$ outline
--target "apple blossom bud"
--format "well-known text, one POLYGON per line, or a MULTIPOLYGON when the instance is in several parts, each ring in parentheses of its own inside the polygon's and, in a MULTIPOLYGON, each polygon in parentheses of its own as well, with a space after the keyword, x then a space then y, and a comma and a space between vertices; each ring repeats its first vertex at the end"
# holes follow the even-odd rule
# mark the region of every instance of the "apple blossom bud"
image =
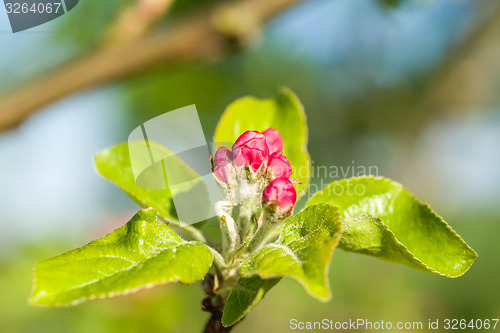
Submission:
POLYGON ((296 191, 291 181, 287 178, 282 177, 274 179, 264 190, 262 197, 264 208, 268 211, 275 215, 285 217, 290 215, 296 202, 297 196, 296 191))
POLYGON ((214 171, 213 169, 214 174, 219 181, 226 184, 232 183, 235 178, 235 171, 232 162, 232 152, 225 147, 221 147, 215 152, 214 163, 214 171))
POLYGON ((233 145, 233 160, 236 167, 240 168, 248 165, 253 173, 261 173, 256 175, 256 178, 260 176, 267 166, 269 155, 269 151, 265 137, 262 133, 255 131, 246 131, 239 137, 233 145))
POLYGON ((271 180, 278 178, 284 177, 285 178, 289 178, 292 174, 292 170, 291 166, 287 157, 285 157, 281 151, 277 151, 270 155, 268 165, 267 172, 271 180))
POLYGON ((283 144, 284 146, 283 140, 278 130, 271 128, 269 128, 262 133, 264 134, 269 150, 269 154, 271 154, 278 151, 282 151, 283 149, 283 144))

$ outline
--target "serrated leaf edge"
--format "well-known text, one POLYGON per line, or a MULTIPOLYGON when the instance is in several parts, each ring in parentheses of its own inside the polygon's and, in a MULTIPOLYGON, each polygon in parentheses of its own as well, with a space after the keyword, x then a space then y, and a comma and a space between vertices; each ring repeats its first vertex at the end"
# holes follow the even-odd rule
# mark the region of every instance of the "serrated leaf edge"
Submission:
MULTIPOLYGON (((271 274, 264 276, 257 272, 256 274, 246 275, 242 274, 242 276, 249 277, 257 275, 264 280, 272 279, 276 278, 287 277, 295 280, 300 283, 309 295, 320 301, 324 302, 328 302, 332 298, 332 294, 331 289, 328 278, 330 266, 333 254, 335 250, 338 246, 342 233, 342 222, 340 218, 340 211, 337 206, 329 203, 317 203, 316 205, 326 204, 337 208, 336 213, 339 231, 332 237, 336 237, 336 241, 329 252, 327 262, 325 268, 324 274, 324 278, 327 295, 325 296, 319 295, 315 293, 310 289, 309 285, 302 280, 292 275, 286 274, 283 275, 271 274)), ((285 245, 289 251, 294 252, 285 245)), ((278 242, 281 238, 281 233, 279 239, 275 242, 278 242)), ((249 261, 253 256, 246 260, 249 261)), ((306 206, 301 212, 307 208, 306 206)), ((243 262, 242 266, 245 264, 243 262)))
MULTIPOLYGON (((457 278, 465 274, 470 269, 472 265, 479 257, 476 251, 471 248, 453 228, 439 215, 431 208, 429 204, 420 200, 416 197, 406 188, 400 183, 391 179, 380 176, 367 175, 358 177, 346 178, 336 181, 326 185, 322 190, 314 194, 309 201, 314 199, 315 195, 320 195, 324 193, 325 189, 334 182, 344 184, 352 180, 381 180, 385 183, 397 185, 401 188, 397 195, 399 196, 404 191, 420 204, 427 208, 432 215, 444 224, 447 229, 470 250, 475 255, 475 259, 470 264, 464 272, 456 276, 442 273, 431 268, 412 253, 404 244, 400 242, 398 238, 381 218, 367 214, 357 214, 360 215, 364 215, 374 217, 381 221, 386 229, 394 236, 395 240, 405 248, 413 257, 424 265, 433 274, 450 278, 457 278)), ((356 214, 351 216, 357 216, 356 214)))
MULTIPOLYGON (((47 304, 49 303, 38 303, 34 301, 36 283, 37 279, 36 270, 38 266, 42 261, 37 262, 32 270, 33 280, 32 290, 28 299, 28 305, 42 307, 67 307, 76 305, 88 301, 99 299, 106 299, 118 296, 131 294, 143 289, 148 289, 156 286, 179 282, 183 284, 190 284, 203 279, 190 279, 181 281, 181 279, 177 276, 173 279, 161 282, 156 282, 150 283, 133 288, 131 288, 118 292, 112 292, 108 294, 99 296, 93 295, 86 297, 82 297, 76 300, 69 302, 58 302, 47 304)), ((179 237, 182 240, 172 247, 159 252, 158 254, 168 251, 176 249, 180 246, 202 244, 209 251, 212 258, 209 267, 213 264, 213 255, 209 246, 201 242, 195 241, 186 241, 179 237)), ((148 215, 152 214, 151 211, 156 213, 152 215, 157 215, 157 210, 153 207, 148 207, 147 209, 141 210, 136 214, 143 212, 148 215)), ((144 263, 145 262, 140 262, 119 272, 129 271, 134 268, 144 263)), ((86 286, 96 282, 97 281, 93 281, 70 289, 71 290, 86 286)), ((57 256, 61 256, 75 250, 71 250, 57 256)), ((111 277, 114 274, 110 274, 103 279, 111 277)), ((86 243, 82 248, 88 245, 86 243)))

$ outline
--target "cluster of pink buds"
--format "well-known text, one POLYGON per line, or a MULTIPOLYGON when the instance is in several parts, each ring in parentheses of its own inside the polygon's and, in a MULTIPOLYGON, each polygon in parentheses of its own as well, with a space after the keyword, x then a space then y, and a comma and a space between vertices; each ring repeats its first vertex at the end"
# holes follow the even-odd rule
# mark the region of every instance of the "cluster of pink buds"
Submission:
POLYGON ((219 148, 215 155, 213 169, 215 177, 222 187, 232 187, 241 182, 257 182, 262 185, 258 194, 262 196, 263 207, 274 214, 282 217, 290 215, 296 202, 296 192, 291 180, 292 169, 288 159, 283 154, 283 139, 277 130, 269 128, 262 133, 257 131, 246 131, 236 140, 232 147, 232 151, 224 147, 219 148))

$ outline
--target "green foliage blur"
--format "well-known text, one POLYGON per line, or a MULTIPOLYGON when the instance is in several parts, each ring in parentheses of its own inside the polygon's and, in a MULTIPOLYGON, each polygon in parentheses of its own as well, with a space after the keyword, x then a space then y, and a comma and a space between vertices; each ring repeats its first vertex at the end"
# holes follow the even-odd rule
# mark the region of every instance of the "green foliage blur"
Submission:
MULTIPOLYGON (((255 310, 235 328, 234 332, 290 332, 289 320, 316 321, 326 318, 338 321, 361 318, 373 321, 422 321, 425 328, 428 320, 498 318, 500 310, 498 277, 500 273, 498 262, 500 225, 498 160, 498 134, 500 130, 500 102, 498 98, 500 70, 498 48, 500 8, 493 3, 465 1, 417 1, 338 0, 334 1, 307 1, 270 23, 251 46, 224 59, 208 62, 167 64, 155 67, 107 87, 97 87, 119 103, 119 119, 114 126, 116 143, 125 140, 132 129, 154 116, 195 103, 208 141, 212 136, 217 120, 228 103, 247 94, 265 98, 276 95, 280 86, 287 86, 297 94, 305 106, 310 130, 309 150, 315 165, 348 167, 354 165, 377 166, 378 173, 401 182, 421 199, 430 203, 480 256, 467 274, 457 279, 447 279, 356 254, 336 251, 329 269, 334 299, 328 303, 320 303, 309 296, 297 282, 285 279, 272 290, 255 310)), ((200 285, 168 285, 140 291, 134 295, 90 302, 74 307, 53 309, 29 307, 26 302, 31 290, 32 269, 36 261, 68 251, 89 241, 98 233, 121 225, 85 225, 82 221, 81 234, 75 238, 62 235, 21 238, 7 248, 0 247, 0 333, 59 332, 85 333, 90 332, 200 332, 209 316, 200 309, 203 295, 200 285)), ((80 1, 71 16, 53 25, 55 32, 44 36, 51 47, 38 67, 14 73, 11 69, 35 58, 26 52, 17 59, 1 60, 0 89, 6 91, 46 68, 91 51, 100 41, 104 29, 121 8, 132 1, 80 1)), ((136 205, 116 191, 110 190, 110 196, 101 200, 109 209, 104 215, 127 221, 136 205)), ((206 1, 178 1, 171 15, 153 27, 159 29, 190 11, 205 9, 206 1)), ((23 198, 23 194, 2 193, 1 211, 23 198)), ((319 187, 338 177, 313 175, 312 183, 319 187)), ((5 239, 14 227, 12 220, 0 218, 5 239)), ((67 113, 81 100, 69 98, 67 113)), ((69 223, 79 220, 76 215, 59 217, 69 223)), ((51 223, 51 216, 32 224, 51 223)), ((36 119, 26 125, 36 129, 36 119)), ((99 194, 89 190, 85 195, 91 197, 99 194)), ((81 167, 90 170, 93 166, 89 163, 81 167)), ((37 171, 35 162, 31 170, 37 171)))

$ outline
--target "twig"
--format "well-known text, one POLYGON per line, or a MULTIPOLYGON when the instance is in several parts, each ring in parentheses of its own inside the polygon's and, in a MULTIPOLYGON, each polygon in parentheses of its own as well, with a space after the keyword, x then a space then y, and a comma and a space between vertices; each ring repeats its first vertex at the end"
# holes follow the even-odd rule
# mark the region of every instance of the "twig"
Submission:
POLYGON ((113 47, 134 41, 145 35, 152 25, 165 15, 172 6, 175 0, 138 0, 121 10, 115 21, 107 30, 104 34, 103 43, 104 47, 113 47))
POLYGON ((77 91, 116 80, 144 70, 160 63, 199 60, 210 60, 227 54, 231 44, 231 37, 244 38, 274 16, 301 0, 243 0, 238 2, 216 7, 199 14, 185 18, 175 23, 159 34, 109 49, 102 49, 68 63, 60 69, 53 71, 26 85, 21 87, 0 99, 0 131, 16 126, 39 109, 61 98, 77 91))
POLYGON ((406 139, 401 141, 403 151, 411 152, 407 144, 412 145, 416 136, 439 114, 464 113, 482 110, 491 102, 488 96, 495 96, 495 83, 500 73, 500 49, 494 46, 500 33, 500 5, 497 1, 483 4, 482 15, 477 15, 475 26, 449 56, 445 58, 427 84, 419 100, 415 105, 416 109, 415 118, 411 120, 412 126, 405 134, 406 139))
POLYGON ((230 332, 234 328, 236 324, 229 327, 224 327, 221 321, 223 314, 223 310, 225 302, 226 297, 223 296, 214 292, 214 277, 212 274, 208 273, 205 277, 202 283, 203 289, 208 296, 202 300, 202 307, 204 311, 209 312, 211 315, 205 326, 203 333, 213 333, 230 332))
POLYGON ((183 225, 178 227, 176 227, 188 233, 196 240, 206 244, 208 243, 208 241, 204 234, 198 229, 190 225, 183 225))

